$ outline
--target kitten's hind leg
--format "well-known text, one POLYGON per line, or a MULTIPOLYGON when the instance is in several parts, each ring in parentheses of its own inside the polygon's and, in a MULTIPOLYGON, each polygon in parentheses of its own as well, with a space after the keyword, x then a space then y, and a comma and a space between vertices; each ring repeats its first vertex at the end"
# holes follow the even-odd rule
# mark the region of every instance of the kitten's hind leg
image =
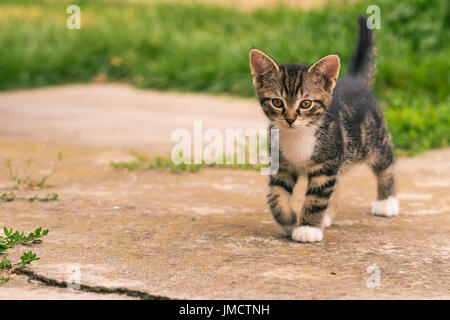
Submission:
POLYGON ((337 183, 333 192, 329 200, 327 209, 326 209, 322 222, 322 228, 327 228, 331 226, 336 214, 337 210, 338 194, 339 194, 338 190, 337 183))
POLYGON ((390 217, 398 215, 399 211, 399 207, 398 200, 396 196, 395 183, 394 165, 392 147, 389 145, 384 148, 383 152, 378 153, 375 157, 372 158, 370 165, 377 179, 377 200, 372 205, 372 214, 378 216, 390 217))
POLYGON ((280 167, 278 173, 270 177, 269 187, 270 185, 270 192, 267 197, 271 212, 275 220, 278 224, 287 234, 291 235, 292 231, 295 227, 297 223, 297 217, 290 204, 290 199, 298 177, 293 173, 284 168, 280 167))
POLYGON ((322 221, 322 226, 323 228, 327 228, 331 226, 332 224, 332 216, 330 214, 326 213, 324 216, 323 220, 322 221))

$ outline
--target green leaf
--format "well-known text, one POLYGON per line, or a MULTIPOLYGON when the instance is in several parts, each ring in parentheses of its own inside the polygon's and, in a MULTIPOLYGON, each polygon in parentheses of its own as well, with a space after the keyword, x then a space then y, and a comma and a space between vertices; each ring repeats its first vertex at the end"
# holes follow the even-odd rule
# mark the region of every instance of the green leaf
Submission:
POLYGON ((4 256, 1 262, 0 260, 0 269, 10 269, 12 266, 12 264, 10 260, 5 257, 4 256))
POLYGON ((2 278, 0 280, 0 284, 6 283, 7 282, 11 280, 9 279, 11 278, 7 277, 6 278, 2 276, 2 278))

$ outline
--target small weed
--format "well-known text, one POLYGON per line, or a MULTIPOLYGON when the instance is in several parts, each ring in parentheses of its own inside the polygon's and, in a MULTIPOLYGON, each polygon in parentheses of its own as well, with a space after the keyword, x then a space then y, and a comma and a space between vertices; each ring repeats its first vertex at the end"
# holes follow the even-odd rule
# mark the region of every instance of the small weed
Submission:
POLYGON ((18 197, 14 191, 11 192, 6 192, 1 194, 0 197, 0 201, 7 202, 11 202, 17 200, 25 200, 30 202, 41 201, 39 202, 44 202, 57 201, 59 197, 60 196, 56 193, 48 193, 45 197, 41 197, 37 195, 30 197, 18 197))
POLYGON ((5 278, 3 275, 0 279, 0 284, 6 283, 6 282, 10 281, 10 278, 8 277, 5 278))
POLYGON ((111 166, 116 169, 126 169, 130 171, 139 170, 144 171, 158 169, 168 169, 172 173, 180 173, 188 171, 194 173, 198 172, 204 168, 224 168, 248 170, 260 170, 261 166, 247 163, 241 164, 208 164, 204 162, 201 164, 190 164, 182 163, 178 165, 174 164, 170 156, 164 157, 158 156, 152 159, 151 159, 133 150, 129 153, 137 159, 130 161, 123 161, 117 162, 111 161, 111 166))
POLYGON ((8 230, 5 226, 3 229, 4 236, 0 236, 0 252, 6 251, 6 250, 15 246, 18 244, 25 245, 29 245, 48 234, 49 230, 42 230, 42 227, 37 228, 34 232, 30 232, 27 236, 24 232, 19 233, 18 230, 14 232, 12 228, 8 230))
POLYGON ((6 193, 7 192, 0 194, 0 200, 6 202, 11 202, 15 200, 16 196, 14 192, 10 192, 6 193))
POLYGON ((10 180, 13 182, 12 191, 4 192, 0 194, 0 202, 11 202, 17 200, 23 200, 31 202, 39 201, 42 202, 57 201, 60 196, 56 193, 49 193, 44 197, 37 195, 31 196, 17 196, 17 190, 29 190, 42 189, 52 187, 52 185, 48 184, 48 180, 54 175, 60 163, 64 158, 63 154, 59 152, 51 170, 48 173, 37 178, 31 176, 29 173, 32 162, 31 158, 27 159, 25 166, 20 169, 13 168, 12 159, 8 159, 5 164, 6 168, 7 168, 10 180))
MULTIPOLYGON (((0 254, 4 254, 7 250, 19 244, 24 245, 30 245, 42 242, 41 238, 48 234, 49 230, 42 230, 42 227, 37 228, 34 232, 32 232, 27 235, 23 232, 14 231, 5 227, 3 229, 4 236, 0 236, 0 254)), ((3 258, 0 262, 0 272, 7 272, 9 275, 16 268, 24 268, 32 262, 40 259, 36 254, 31 251, 23 252, 22 256, 20 257, 20 261, 14 263, 4 255, 3 258)), ((0 279, 0 284, 7 283, 11 279, 8 275, 6 277, 2 275, 0 279)))
POLYGON ((45 202, 53 201, 57 201, 59 196, 57 193, 50 193, 52 194, 47 194, 46 197, 42 198, 36 196, 26 199, 30 202, 38 201, 45 202))
POLYGON ((64 155, 60 152, 59 152, 51 170, 46 174, 38 178, 33 178, 29 173, 29 169, 32 162, 31 158, 27 159, 25 167, 21 170, 14 169, 12 163, 11 159, 6 160, 6 166, 8 170, 10 179, 14 184, 13 189, 33 189, 40 188, 38 189, 48 188, 53 186, 47 183, 49 179, 53 176, 57 169, 60 162, 64 159, 64 155))

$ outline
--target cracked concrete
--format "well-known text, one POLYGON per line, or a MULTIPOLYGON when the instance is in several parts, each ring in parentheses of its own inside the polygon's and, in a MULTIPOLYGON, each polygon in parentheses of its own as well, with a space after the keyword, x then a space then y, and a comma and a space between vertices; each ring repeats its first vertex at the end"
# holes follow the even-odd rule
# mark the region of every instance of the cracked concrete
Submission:
MULTIPOLYGON (((205 127, 264 128, 264 120, 254 100, 133 90, 122 85, 72 86, 0 93, 0 138, 1 162, 10 157, 17 167, 22 167, 29 156, 33 158, 32 172, 36 173, 49 168, 59 150, 66 154, 66 159, 51 181, 53 188, 43 190, 20 191, 21 196, 58 192, 60 201, 54 202, 0 202, 0 224, 29 232, 39 225, 51 229, 43 242, 32 247, 41 259, 28 268, 37 274, 61 281, 70 280, 71 268, 80 267, 82 284, 112 288, 122 287, 173 298, 204 299, 372 299, 387 298, 450 299, 450 217, 450 149, 430 151, 416 157, 398 159, 400 216, 390 219, 370 216, 370 204, 375 196, 375 180, 365 166, 354 167, 339 182, 340 198, 336 220, 319 244, 296 244, 283 234, 273 222, 265 202, 267 178, 253 171, 226 169, 208 169, 195 173, 172 174, 165 171, 128 172, 111 169, 109 161, 127 159, 129 149, 133 148, 148 155, 164 155, 171 150, 170 131, 181 126, 191 129, 193 120, 203 120, 205 127), (369 266, 377 266, 381 269, 380 289, 367 288, 369 266)), ((0 298, 29 299, 51 299, 130 298, 123 295, 102 295, 44 286, 19 275, 0 287, 0 298)), ((0 188, 5 191, 11 186, 5 168, 0 167, 0 188)), ((300 209, 304 187, 304 181, 295 190, 294 208, 300 209)), ((10 258, 17 257, 23 248, 19 246, 12 250, 10 258)))
POLYGON ((101 294, 89 292, 68 288, 57 288, 45 285, 38 281, 29 279, 29 277, 21 275, 14 276, 8 283, 1 285, 0 295, 0 299, 12 299, 35 300, 112 300, 124 299, 127 300, 138 298, 135 298, 120 294, 101 294))

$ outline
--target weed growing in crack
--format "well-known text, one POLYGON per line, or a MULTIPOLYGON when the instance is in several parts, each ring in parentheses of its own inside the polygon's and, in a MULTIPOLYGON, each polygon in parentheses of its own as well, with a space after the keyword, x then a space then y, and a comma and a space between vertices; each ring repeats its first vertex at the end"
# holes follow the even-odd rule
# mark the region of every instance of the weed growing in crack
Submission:
MULTIPOLYGON (((23 232, 14 231, 5 227, 3 229, 4 236, 0 236, 0 254, 3 255, 9 249, 19 244, 24 245, 30 245, 40 243, 42 242, 41 238, 48 234, 49 230, 48 229, 42 230, 42 227, 37 228, 34 232, 32 232, 27 235, 23 232)), ((0 261, 0 273, 3 272, 7 273, 7 276, 1 274, 0 284, 10 281, 10 276, 16 268, 24 268, 32 262, 40 259, 36 254, 31 251, 25 251, 21 256, 19 261, 14 263, 9 259, 5 255, 0 261)))

